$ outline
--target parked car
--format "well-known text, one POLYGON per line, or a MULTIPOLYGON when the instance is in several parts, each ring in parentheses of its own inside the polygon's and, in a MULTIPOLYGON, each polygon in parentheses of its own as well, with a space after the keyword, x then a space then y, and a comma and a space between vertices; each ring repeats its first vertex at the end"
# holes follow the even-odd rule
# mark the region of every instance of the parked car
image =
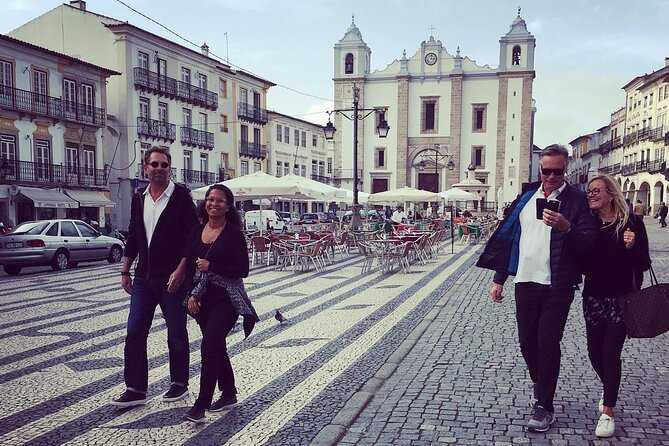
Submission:
POLYGON ((316 214, 318 214, 320 224, 321 223, 330 223, 334 220, 332 218, 329 214, 321 212, 320 212, 316 214))
POLYGON ((367 217, 365 217, 369 220, 382 220, 386 217, 381 212, 376 209, 370 209, 366 211, 367 217))
POLYGON ((78 263, 83 262, 106 260, 110 263, 120 262, 123 254, 123 242, 117 238, 101 235, 101 233, 83 221, 70 219, 45 220, 25 222, 18 225, 9 233, 0 238, 0 263, 7 274, 14 275, 19 274, 23 267, 32 266, 43 266, 50 265, 54 271, 63 270, 69 267, 75 267, 78 263))
POLYGON ((293 214, 291 218, 291 212, 281 212, 280 210, 279 214, 282 218, 286 224, 297 224, 299 220, 299 215, 296 213, 293 214))
POLYGON ((318 213, 306 213, 301 216, 299 222, 298 220, 298 224, 302 225, 303 224, 316 224, 320 223, 320 221, 318 213))
POLYGON ((252 210, 245 213, 244 225, 246 230, 259 230, 261 223, 264 231, 269 230, 273 232, 283 232, 286 224, 277 211, 269 209, 263 210, 252 210))

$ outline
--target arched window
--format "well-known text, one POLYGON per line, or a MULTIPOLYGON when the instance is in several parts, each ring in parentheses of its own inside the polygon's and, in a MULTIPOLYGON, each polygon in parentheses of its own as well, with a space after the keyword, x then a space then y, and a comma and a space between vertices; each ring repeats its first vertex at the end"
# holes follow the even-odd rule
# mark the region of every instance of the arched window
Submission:
POLYGON ((354 57, 353 54, 349 53, 346 55, 345 62, 345 74, 352 74, 353 72, 354 57))
POLYGON ((512 65, 520 65, 521 51, 521 50, 520 46, 516 45, 513 49, 512 54, 512 65))

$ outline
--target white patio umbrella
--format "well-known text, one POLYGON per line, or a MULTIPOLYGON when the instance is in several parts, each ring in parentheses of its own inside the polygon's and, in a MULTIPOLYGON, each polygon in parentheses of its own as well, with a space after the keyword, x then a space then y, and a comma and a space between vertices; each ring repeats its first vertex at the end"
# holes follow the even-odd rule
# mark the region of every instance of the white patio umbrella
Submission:
POLYGON ((377 193, 370 194, 368 198, 368 203, 383 203, 406 202, 438 201, 440 196, 436 193, 408 187, 405 187, 377 193))
MULTIPOLYGON (((320 193, 303 185, 291 184, 261 171, 257 172, 221 182, 216 184, 222 184, 226 186, 230 189, 237 200, 246 200, 262 198, 277 197, 304 199, 312 199, 320 193)), ((211 185, 192 190, 191 192, 193 199, 199 200, 203 200, 206 192, 211 185)))
MULTIPOLYGON (((341 189, 345 195, 343 199, 339 199, 335 201, 346 202, 344 203, 353 204, 353 191, 346 189, 341 189)), ((370 194, 358 190, 358 202, 362 204, 367 203, 370 194)))
POLYGON ((340 189, 321 182, 297 175, 292 173, 278 178, 279 181, 288 185, 299 187, 304 191, 308 190, 312 200, 325 201, 336 201, 341 198, 345 198, 345 192, 340 189))
POLYGON ((451 202, 460 201, 466 201, 479 200, 477 195, 458 188, 454 187, 447 190, 439 193, 439 196, 446 201, 453 201, 451 202))

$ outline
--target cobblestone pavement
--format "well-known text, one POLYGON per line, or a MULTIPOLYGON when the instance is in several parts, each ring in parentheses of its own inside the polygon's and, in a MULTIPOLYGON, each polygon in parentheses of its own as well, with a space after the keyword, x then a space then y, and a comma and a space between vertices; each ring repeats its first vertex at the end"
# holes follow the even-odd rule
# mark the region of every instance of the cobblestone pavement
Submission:
POLYGON ((128 410, 116 410, 106 403, 124 390, 122 375, 124 338, 129 299, 119 286, 120 265, 90 264, 59 273, 36 267, 16 277, 0 275, 0 303, 4 311, 0 324, 0 393, 4 396, 0 411, 0 445, 149 445, 217 445, 308 444, 334 421, 358 413, 351 410, 363 385, 380 381, 376 376, 415 341, 410 334, 418 327, 425 327, 436 303, 449 293, 458 277, 470 270, 479 246, 456 246, 456 254, 441 254, 427 265, 413 264, 411 273, 361 273, 361 256, 339 258, 322 273, 281 271, 268 267, 255 268, 245 283, 261 319, 251 337, 245 340, 239 328, 228 338, 228 348, 236 374, 239 402, 233 409, 208 414, 205 424, 197 426, 181 420, 199 387, 200 333, 193 319, 189 321, 191 353, 190 399, 173 403, 163 403, 160 396, 169 385, 165 324, 158 310, 148 345, 150 365, 149 404, 128 410), (289 320, 281 325, 272 318, 277 307, 289 320))
MULTIPOLYGON (((512 283, 506 285, 507 301, 500 305, 494 304, 487 297, 492 273, 474 267, 469 269, 441 299, 433 312, 434 320, 426 327, 419 327, 413 348, 407 348, 395 362, 389 361, 376 374, 388 378, 381 381, 369 380, 349 403, 353 411, 350 416, 337 418, 318 435, 314 444, 369 445, 428 445, 432 444, 483 445, 603 445, 614 444, 669 445, 669 333, 654 339, 632 339, 626 341, 623 354, 623 377, 616 415, 616 436, 610 439, 597 439, 593 433, 598 417, 597 405, 600 395, 599 382, 588 361, 580 295, 574 301, 564 335, 562 370, 555 401, 557 421, 547 433, 527 433, 524 429, 529 412, 531 386, 517 343, 512 283)), ((658 228, 654 220, 647 218, 654 269, 660 281, 669 281, 669 232, 658 228)))

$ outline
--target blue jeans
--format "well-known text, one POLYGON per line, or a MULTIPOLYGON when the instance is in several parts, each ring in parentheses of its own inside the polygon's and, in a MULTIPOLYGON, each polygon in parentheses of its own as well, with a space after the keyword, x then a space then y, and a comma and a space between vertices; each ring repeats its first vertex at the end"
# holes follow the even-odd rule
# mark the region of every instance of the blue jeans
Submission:
POLYGON ((189 374, 189 347, 188 334, 186 326, 187 318, 186 310, 182 303, 185 296, 182 290, 173 293, 167 292, 167 285, 168 275, 149 278, 135 278, 132 285, 130 311, 128 319, 124 353, 125 366, 124 371, 125 384, 129 390, 143 393, 147 392, 148 382, 147 340, 154 316, 156 306, 159 305, 165 318, 167 330, 171 383, 187 387, 189 374))

